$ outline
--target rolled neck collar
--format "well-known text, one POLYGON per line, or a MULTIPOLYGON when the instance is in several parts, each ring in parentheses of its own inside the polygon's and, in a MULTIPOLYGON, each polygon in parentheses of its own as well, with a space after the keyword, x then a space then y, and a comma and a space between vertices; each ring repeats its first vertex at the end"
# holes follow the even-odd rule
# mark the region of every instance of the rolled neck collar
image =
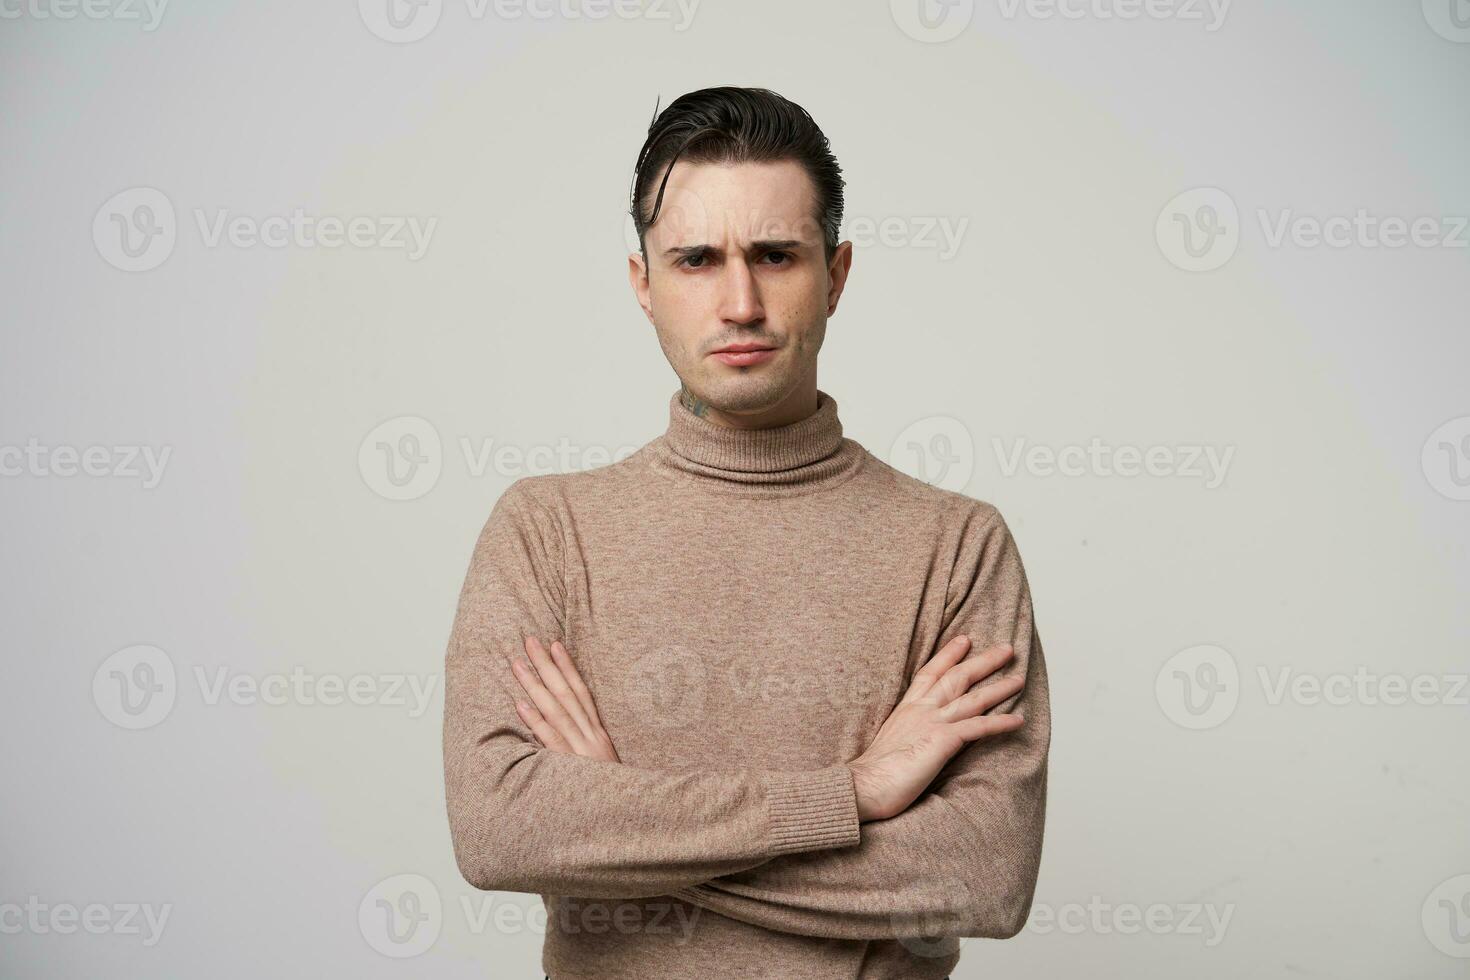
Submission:
POLYGON ((654 444, 655 458, 664 466, 711 488, 763 494, 769 490, 784 493, 802 493, 834 486, 852 476, 862 464, 865 451, 857 442, 844 438, 835 398, 819 389, 817 410, 807 417, 785 425, 759 429, 734 429, 693 414, 683 403, 677 388, 669 399, 669 428, 654 444))

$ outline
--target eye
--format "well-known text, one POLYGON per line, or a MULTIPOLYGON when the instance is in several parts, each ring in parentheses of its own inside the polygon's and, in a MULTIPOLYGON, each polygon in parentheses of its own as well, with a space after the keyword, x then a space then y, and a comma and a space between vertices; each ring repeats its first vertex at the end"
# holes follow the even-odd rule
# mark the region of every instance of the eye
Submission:
POLYGON ((684 257, 680 260, 679 264, 685 267, 692 268, 699 268, 703 266, 708 259, 702 254, 696 253, 684 257))
POLYGON ((791 253, 777 250, 766 253, 766 258, 779 257, 785 260, 784 262, 777 262, 774 264, 790 264, 791 253))

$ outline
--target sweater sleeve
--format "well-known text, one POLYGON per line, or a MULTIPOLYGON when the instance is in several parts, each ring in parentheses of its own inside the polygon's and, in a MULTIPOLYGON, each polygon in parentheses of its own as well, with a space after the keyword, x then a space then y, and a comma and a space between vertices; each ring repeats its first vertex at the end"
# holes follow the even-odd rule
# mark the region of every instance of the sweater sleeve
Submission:
POLYGON ((561 533, 550 512, 532 496, 523 477, 498 499, 477 541, 461 594, 446 656, 443 743, 447 810, 455 858, 466 881, 479 889, 617 899, 658 896, 788 854, 856 845, 860 835, 852 775, 845 765, 798 772, 735 770, 670 773, 555 752, 540 746, 513 707, 521 688, 510 669, 510 656, 524 654, 523 636, 565 640, 561 533))
POLYGON ((1043 837, 1050 716, 1047 674, 1026 578, 1015 541, 998 511, 976 502, 963 537, 947 597, 944 623, 935 651, 959 633, 971 636, 973 656, 998 642, 1011 642, 1017 654, 1001 673, 1023 675, 1025 688, 990 712, 1022 714, 1026 723, 1013 732, 968 743, 947 765, 914 804, 894 818, 862 824, 861 842, 856 848, 790 856, 675 892, 680 898, 723 915, 774 930, 803 935, 850 939, 899 939, 918 936, 1011 937, 1021 930, 1028 916, 1038 875, 1043 837))

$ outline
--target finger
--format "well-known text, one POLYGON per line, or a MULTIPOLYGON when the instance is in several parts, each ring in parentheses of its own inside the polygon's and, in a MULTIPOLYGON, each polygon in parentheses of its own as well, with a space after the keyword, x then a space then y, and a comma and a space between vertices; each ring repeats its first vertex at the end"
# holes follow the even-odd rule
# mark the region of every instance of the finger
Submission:
POLYGON ((973 687, 964 695, 941 708, 940 717, 947 722, 982 714, 1024 689, 1025 679, 1018 674, 992 682, 973 687))
POLYGON ((513 661, 512 668, 517 679, 528 696, 529 700, 545 719, 552 726, 571 744, 575 745, 581 738, 579 727, 556 696, 546 687, 536 669, 524 659, 518 658, 513 661))
POLYGON ((1013 731, 1021 727, 1025 720, 1020 714, 1000 714, 998 715, 981 715, 961 720, 953 723, 953 730, 968 742, 1013 731))
POLYGON ((526 644, 528 653, 544 685, 561 704, 562 711, 585 737, 593 737, 592 728, 578 700, 559 668, 537 638, 528 636, 526 644))
POLYGON ((552 657, 588 718, 596 727, 600 727, 600 721, 592 695, 580 676, 564 645, 559 641, 553 641, 551 649, 552 657))
POLYGON ((573 748, 530 702, 523 700, 516 700, 516 707, 518 715, 545 748, 570 754, 574 754, 573 748))
POLYGON ((964 656, 965 652, 970 648, 970 640, 968 636, 961 634, 953 638, 936 652, 915 675, 900 703, 916 701, 926 696, 939 678, 964 656))
POLYGON ((1009 643, 992 646, 979 654, 967 658, 949 670, 936 686, 940 705, 950 703, 970 690, 980 681, 999 670, 1013 658, 1015 652, 1009 643))

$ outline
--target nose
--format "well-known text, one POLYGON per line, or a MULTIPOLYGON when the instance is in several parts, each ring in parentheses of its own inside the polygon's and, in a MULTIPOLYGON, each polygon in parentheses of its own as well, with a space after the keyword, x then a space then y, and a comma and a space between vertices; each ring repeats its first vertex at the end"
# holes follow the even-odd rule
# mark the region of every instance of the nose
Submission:
POLYGON ((742 325, 761 321, 765 317, 757 282, 748 265, 742 261, 725 262, 722 273, 719 315, 727 323, 742 325))

